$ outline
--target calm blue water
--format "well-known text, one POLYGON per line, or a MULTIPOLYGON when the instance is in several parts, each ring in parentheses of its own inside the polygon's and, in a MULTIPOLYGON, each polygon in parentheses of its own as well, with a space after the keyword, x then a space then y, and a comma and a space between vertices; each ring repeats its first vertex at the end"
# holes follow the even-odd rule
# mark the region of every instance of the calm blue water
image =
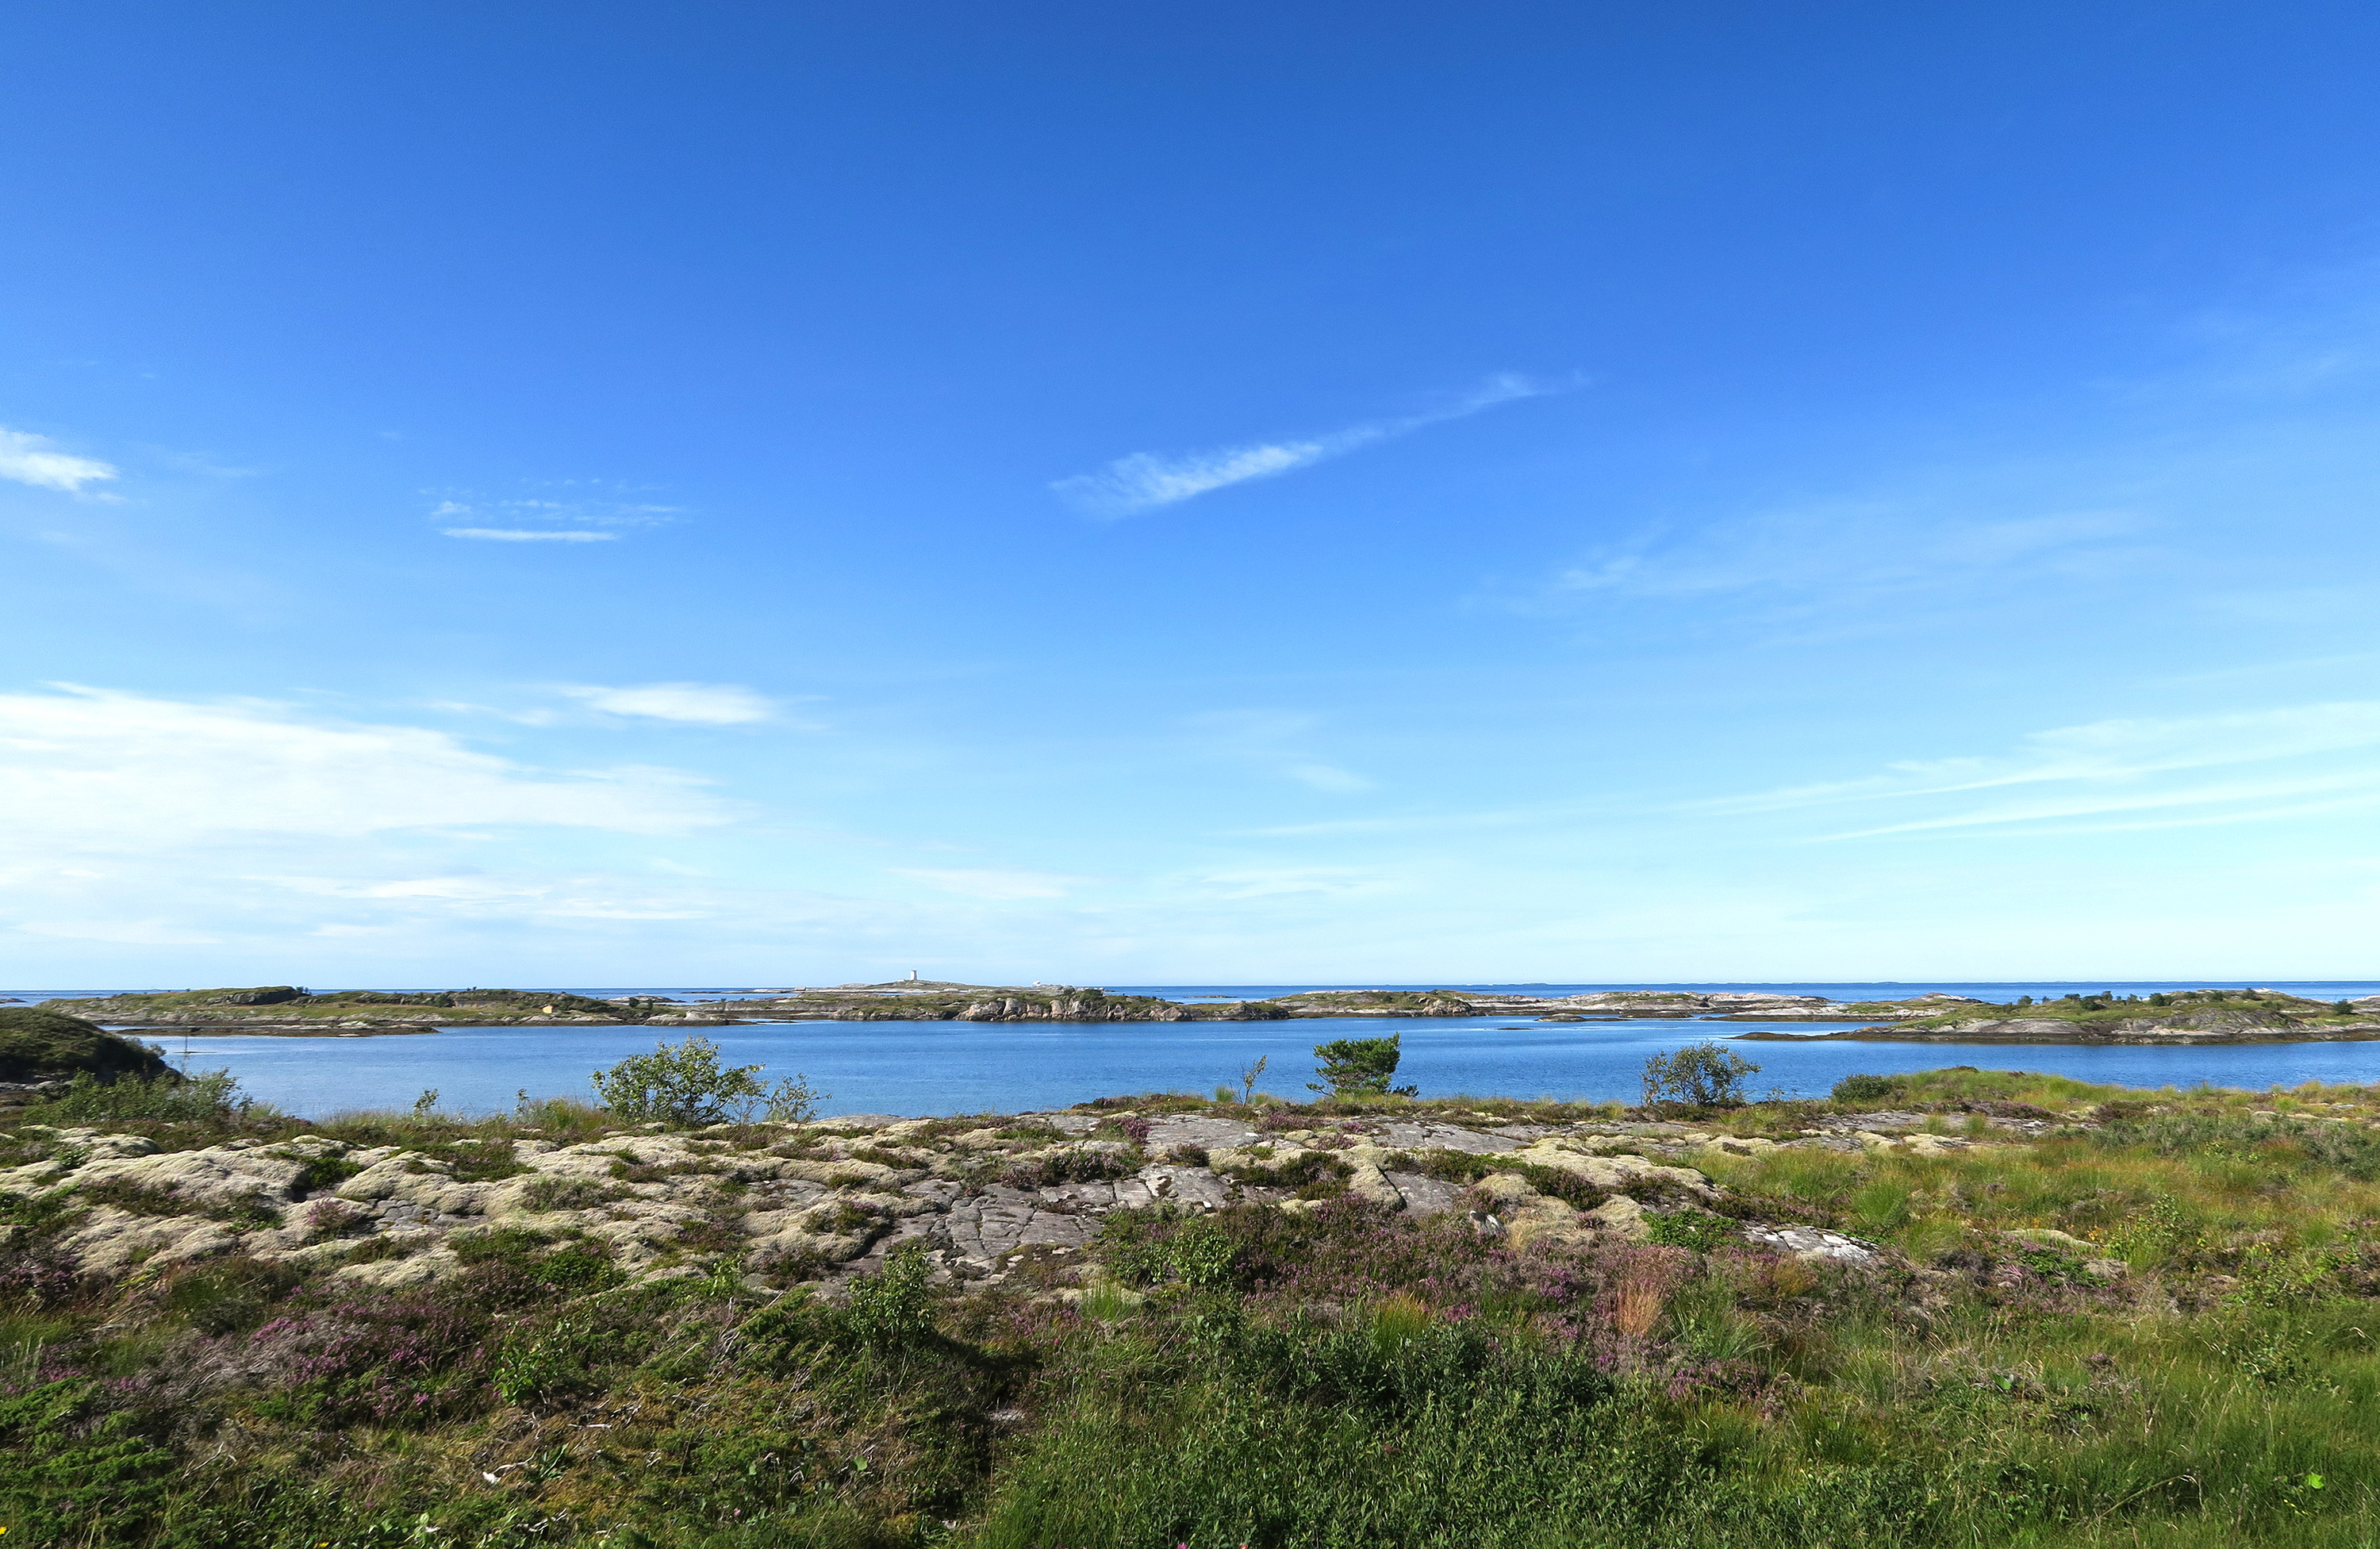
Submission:
MULTIPOLYGON (((1405 1054, 1400 1076, 1427 1093, 1634 1101, 1647 1055, 1748 1030, 1742 1024, 1663 1020, 1544 1025, 1504 1018, 1461 1019, 1319 1019, 1283 1023, 1026 1025, 930 1022, 804 1022, 704 1030, 732 1063, 765 1065, 770 1079, 799 1072, 832 1094, 824 1112, 930 1115, 1055 1107, 1103 1095, 1166 1090, 1209 1092, 1261 1055, 1271 1061, 1259 1088, 1300 1099, 1313 1068, 1312 1045, 1330 1039, 1402 1031, 1405 1054)), ((338 1039, 212 1037, 187 1041, 192 1068, 230 1068, 249 1092, 310 1117, 348 1108, 405 1106, 433 1087, 446 1107, 477 1113, 509 1106, 516 1094, 587 1096, 592 1070, 652 1047, 658 1033, 643 1029, 478 1028, 426 1035, 338 1039)), ((2043 1071, 2133 1086, 2214 1084, 2257 1088, 2308 1080, 2380 1081, 2380 1043, 2153 1049, 1860 1043, 1809 1045, 1753 1043, 1733 1045, 1763 1068, 1753 1089, 1816 1096, 1852 1071, 1888 1073, 1960 1064, 2043 1071)), ((1859 1001, 1942 991, 1998 1001, 2106 990, 2120 994, 2248 984, 2246 979, 2214 982, 1876 982, 1444 985, 1555 995, 1609 989, 1763 990, 1859 1001)), ((1110 986, 1113 991, 1188 1000, 1258 998, 1302 989, 1369 986, 1278 985, 1110 986)), ((2262 982, 2259 985, 2326 1000, 2380 994, 2374 981, 2262 982)), ((579 989, 589 994, 650 994, 682 1000, 747 997, 768 986, 579 989)), ((106 991, 11 991, 0 998, 30 1001, 106 991)), ((1778 1024, 1776 1031, 1810 1033, 1846 1024, 1778 1024)), ((162 1042, 179 1063, 185 1043, 167 1035, 162 1042)))
MULTIPOLYGON (((1048 1108, 1110 1094, 1171 1090, 1208 1092, 1261 1055, 1271 1061, 1258 1089, 1302 1099, 1313 1068, 1312 1045, 1332 1038, 1402 1032, 1405 1057, 1399 1076, 1427 1093, 1635 1101, 1647 1055, 1745 1030, 1738 1024, 1663 1020, 1536 1025, 1506 1019, 1325 1019, 1278 1023, 1028 1025, 941 1022, 811 1022, 705 1029, 732 1064, 763 1064, 771 1079, 799 1072, 832 1094, 823 1112, 927 1115, 1048 1108)), ((432 1087, 448 1108, 478 1113, 510 1106, 516 1092, 588 1096, 592 1069, 652 1047, 658 1034, 644 1029, 455 1029, 438 1034, 345 1039, 208 1038, 188 1040, 192 1068, 230 1068, 249 1092, 310 1117, 346 1108, 404 1106, 432 1087)), ((1852 1071, 1887 1073, 1961 1064, 2043 1071, 2133 1086, 2380 1081, 2380 1043, 2320 1043, 2166 1049, 1863 1043, 1733 1043, 1763 1070, 1749 1084, 1757 1094, 1818 1095, 1852 1071)), ((164 1046, 178 1060, 184 1045, 167 1035, 164 1046)), ((1816 1032, 1837 1023, 1784 1029, 1816 1032)))

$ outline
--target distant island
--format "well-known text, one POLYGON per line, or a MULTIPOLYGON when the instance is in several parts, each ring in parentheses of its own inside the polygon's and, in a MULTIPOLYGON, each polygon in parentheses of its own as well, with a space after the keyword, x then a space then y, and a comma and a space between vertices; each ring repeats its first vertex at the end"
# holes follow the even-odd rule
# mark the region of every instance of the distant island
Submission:
POLYGON ((2030 995, 2010 1004, 1973 1002, 1888 1027, 1867 1027, 1814 1034, 1749 1033, 1739 1037, 1794 1041, 1847 1040, 1971 1043, 2180 1045, 2380 1040, 2380 995, 2325 1003, 2268 989, 2166 992, 2129 996, 2071 994, 2036 1003, 2030 995))
POLYGON ((999 986, 907 980, 790 990, 733 999, 677 1000, 658 996, 592 997, 561 991, 475 988, 442 991, 310 990, 289 985, 129 994, 44 1003, 61 1012, 117 1029, 201 1035, 351 1036, 432 1032, 444 1026, 615 1026, 698 1027, 801 1020, 934 1020, 1095 1023, 1508 1017, 1556 1022, 1658 1018, 1757 1023, 1855 1022, 1856 1027, 1814 1033, 1745 1032, 1738 1038, 1916 1041, 1965 1043, 2189 1044, 2380 1039, 2380 997, 2324 1003, 2267 989, 2210 990, 2123 997, 2104 994, 1999 1004, 1937 992, 1899 1000, 1850 1002, 1760 991, 1609 991, 1558 996, 1447 989, 1362 988, 1307 991, 1247 1001, 1184 1001, 1065 985, 999 986))
POLYGON ((1948 1004, 1974 1004, 1938 994, 1900 1002, 1840 1004, 1820 996, 1747 992, 1622 991, 1549 996, 1439 989, 1370 988, 1319 990, 1246 1001, 1182 1001, 1065 985, 999 986, 908 980, 801 989, 729 999, 682 1001, 658 996, 598 998, 560 991, 475 988, 440 991, 309 990, 292 984, 125 994, 46 1003, 63 1012, 110 1026, 143 1031, 327 1036, 435 1031, 441 1026, 644 1025, 710 1026, 808 1019, 1108 1022, 1246 1021, 1324 1018, 1454 1018, 1508 1016, 1578 1021, 1645 1018, 1803 1021, 1853 1018, 1889 1021, 1934 1017, 1948 1004))

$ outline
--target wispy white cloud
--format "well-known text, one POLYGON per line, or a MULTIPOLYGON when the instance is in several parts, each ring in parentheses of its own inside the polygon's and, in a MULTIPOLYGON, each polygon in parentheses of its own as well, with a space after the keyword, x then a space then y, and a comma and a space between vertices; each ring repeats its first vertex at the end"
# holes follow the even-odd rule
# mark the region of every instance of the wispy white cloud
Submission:
POLYGON ((413 831, 523 826, 579 828, 643 835, 680 834, 731 821, 731 811, 690 775, 646 767, 556 774, 474 750, 444 734, 414 726, 330 722, 255 701, 189 702, 62 685, 59 692, 0 694, 0 848, 23 852, 85 848, 105 853, 176 851, 256 835, 331 838, 413 831))
POLYGON ((61 452, 49 438, 34 433, 0 428, 0 478, 31 486, 53 489, 70 494, 82 494, 83 485, 117 479, 119 470, 106 462, 61 452))
POLYGON ((1855 781, 1814 785, 1699 803, 1693 810, 1716 812, 1774 811, 1862 800, 1951 795, 2005 787, 2078 781, 2128 781, 2184 770, 2291 759, 2380 745, 2380 701, 2350 701, 2210 716, 2117 718, 2030 734, 2006 756, 1896 762, 1884 773, 1855 781))
POLYGON ((542 531, 468 527, 442 529, 444 536, 461 539, 504 542, 551 542, 581 543, 614 541, 618 535, 614 532, 585 531, 542 531))
POLYGON ((1065 897, 1080 879, 1035 872, 973 869, 894 868, 892 873, 919 881, 941 892, 990 901, 1014 901, 1065 897))
POLYGON ((1560 606, 1599 595, 1680 602, 1730 593, 1754 593, 1779 606, 1837 608, 1892 592, 1967 584, 1978 571, 2100 563, 2145 525, 2135 513, 2093 509, 1986 520, 1927 506, 1930 501, 1838 502, 1722 520, 1679 540, 1654 530, 1626 543, 1605 547, 1558 571, 1545 590, 1524 606, 1560 606))
POLYGON ((1272 709, 1246 709, 1206 713, 1187 717, 1184 723, 1201 754, 1259 768, 1313 789, 1334 794, 1356 794, 1376 789, 1376 782, 1368 776, 1313 755, 1306 748, 1319 724, 1310 713, 1272 709))
POLYGON ((679 682, 667 682, 636 686, 567 686, 560 691, 597 710, 612 714, 698 725, 722 726, 747 724, 770 719, 777 711, 773 701, 741 686, 679 682))
POLYGON ((1363 423, 1315 436, 1175 454, 1139 452, 1111 461, 1100 471, 1056 481, 1050 488, 1082 510, 1104 518, 1120 518, 1172 505, 1232 484, 1277 476, 1438 423, 1465 417, 1513 400, 1567 390, 1577 383, 1541 384, 1509 372, 1494 378, 1449 405, 1424 413, 1363 423))
POLYGON ((1375 788, 1376 782, 1366 776, 1330 764, 1308 762, 1291 765, 1284 771, 1289 777, 1318 790, 1341 794, 1355 794, 1375 788))
POLYGON ((683 514, 683 507, 623 497, 643 494, 645 488, 601 480, 549 481, 531 486, 546 494, 496 498, 467 491, 422 491, 437 500, 428 514, 432 521, 465 521, 468 524, 441 528, 445 536, 478 541, 589 543, 615 540, 621 532, 664 524, 683 514))
POLYGON ((1398 884, 1372 872, 1346 868, 1300 867, 1257 867, 1196 874, 1180 879, 1180 884, 1194 894, 1232 901, 1317 896, 1339 898, 1396 891, 1398 884))
POLYGON ((1896 762, 1876 775, 1691 804, 1682 811, 1704 815, 1742 815, 1852 805, 1918 807, 1921 811, 1817 836, 1843 840, 1934 833, 2038 831, 2178 826, 2271 820, 2365 804, 2380 795, 2380 763, 2368 755, 2380 742, 2380 701, 2338 701, 2209 716, 2118 718, 2031 734, 2008 754, 1896 762), (2280 765, 2271 774, 2256 777, 2187 778, 2197 772, 2249 764, 2280 765))

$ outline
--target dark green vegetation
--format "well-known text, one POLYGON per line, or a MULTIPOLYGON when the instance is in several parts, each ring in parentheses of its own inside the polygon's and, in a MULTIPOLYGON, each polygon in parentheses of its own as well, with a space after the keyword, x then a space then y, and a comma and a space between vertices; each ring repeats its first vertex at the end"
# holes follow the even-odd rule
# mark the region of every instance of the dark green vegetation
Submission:
POLYGON ((760 1114, 776 1122, 806 1122, 815 1116, 818 1103, 829 1094, 816 1091, 798 1073, 770 1089, 759 1079, 762 1065, 729 1067, 719 1065, 717 1045, 695 1036, 676 1045, 659 1043, 651 1055, 633 1056, 593 1073, 592 1081, 601 1104, 619 1118, 635 1122, 658 1121, 681 1127, 698 1127, 723 1121, 732 1115, 747 1123, 760 1114))
MULTIPOLYGON (((1410 1098, 1417 1094, 1416 1087, 1393 1088, 1390 1085, 1401 1062, 1401 1034, 1383 1038, 1346 1039, 1327 1042, 1313 1048, 1321 1082, 1308 1084, 1309 1090, 1340 1098, 1391 1095, 1410 1098)), ((1245 1084, 1253 1086, 1253 1074, 1245 1084)))
MULTIPOLYGON (((1971 1148, 1701 1150, 1694 1162, 1725 1189, 1712 1209, 1659 1207, 1645 1239, 1516 1252, 1458 1210, 1418 1222, 1340 1196, 1303 1210, 1117 1211, 1095 1244, 1096 1272, 969 1292, 904 1255, 841 1303, 748 1284, 726 1255, 689 1258, 685 1277, 627 1285, 601 1246, 573 1233, 506 1226, 464 1238, 460 1275, 423 1287, 362 1291, 318 1271, 219 1257, 94 1286, 51 1248, 80 1203, 8 1183, 0 1206, 0 1543, 325 1549, 407 1544, 1155 1546, 2107 1545, 2366 1544, 2380 1514, 2380 1091, 2131 1092, 2052 1078, 1955 1070, 1846 1079, 1831 1103, 1759 1103, 1686 1114, 1698 1133, 1774 1140, 1869 1124, 1885 1104, 1971 1148), (1742 1219, 1824 1226, 1876 1245, 1872 1263, 1811 1261, 1748 1246, 1742 1219)), ((595 1132, 604 1116, 552 1103, 480 1125, 383 1116, 321 1128, 358 1142, 401 1141, 490 1177, 509 1167, 516 1138, 595 1132)), ((1308 1127, 1353 1110, 1547 1121, 1582 1112, 1512 1102, 1427 1104, 1367 1095, 1256 1117, 1308 1127)), ((166 1144, 304 1128, 228 1105, 203 1118, 127 1121, 166 1144)), ((1495 1156, 1413 1158, 1462 1179, 1495 1174, 1495 1156)), ((1094 1112, 1223 1111, 1177 1097, 1097 1105, 1094 1112)))
POLYGON ((1648 1109, 1674 1104, 1694 1108, 1724 1108, 1740 1106, 1746 1101, 1742 1083, 1761 1067, 1717 1043, 1707 1041, 1648 1057, 1643 1074, 1644 1101, 1648 1109))
POLYGON ((92 999, 45 1003, 77 1016, 113 1022, 139 1021, 177 1026, 331 1023, 350 1019, 460 1023, 508 1021, 547 1016, 631 1021, 641 1019, 643 1011, 563 992, 492 989, 409 992, 354 990, 314 993, 287 985, 118 994, 92 999))
POLYGON ((104 1031, 89 1021, 43 1005, 19 1007, 0 1007, 0 1081, 29 1083, 88 1075, 108 1081, 125 1076, 155 1076, 168 1068, 160 1055, 146 1046, 104 1031))

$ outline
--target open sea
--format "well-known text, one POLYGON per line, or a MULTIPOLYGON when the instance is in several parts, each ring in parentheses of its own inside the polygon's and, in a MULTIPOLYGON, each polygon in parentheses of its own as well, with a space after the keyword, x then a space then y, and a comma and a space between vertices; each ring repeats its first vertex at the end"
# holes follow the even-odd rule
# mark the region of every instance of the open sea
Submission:
MULTIPOLYGON (((1065 1024, 812 1021, 695 1030, 717 1043, 728 1063, 763 1065, 769 1080, 798 1073, 832 1094, 821 1112, 937 1115, 1039 1110, 1111 1094, 1172 1091, 1209 1093, 1261 1057, 1269 1062, 1257 1090, 1303 1100, 1318 1042, 1402 1032, 1404 1055, 1398 1079, 1429 1094, 1635 1101, 1647 1055, 1755 1030, 1817 1033, 1854 1023, 1752 1024, 1661 1019, 1548 1024, 1512 1017, 1474 1018, 1321 1018, 1290 1022, 1065 1024)), ((310 1118, 343 1110, 407 1106, 429 1089, 449 1111, 485 1112, 511 1106, 518 1094, 588 1096, 594 1069, 651 1048, 658 1032, 642 1028, 453 1028, 435 1034, 334 1038, 154 1035, 174 1061, 194 1070, 230 1069, 247 1092, 310 1118)), ((2380 1081, 2380 1042, 2157 1048, 1862 1043, 1799 1044, 1756 1042, 1734 1046, 1762 1069, 1748 1084, 1755 1095, 1821 1095, 1844 1075, 1961 1066, 2044 1071, 2137 1087, 2380 1081)), ((1414 986, 1564 994, 1608 989, 1763 990, 1850 1000, 1900 998, 1937 990, 1995 1001, 2106 990, 2123 994, 2219 986, 2211 982, 2095 982, 2052 983, 1877 983, 1536 984, 1414 986)), ((1178 1000, 1236 1000, 1333 985, 1106 986, 1113 994, 1152 994, 1178 1000)), ((2270 982, 2258 986, 2328 1000, 2380 994, 2380 981, 2270 982)), ((736 998, 759 993, 751 986, 582 988, 584 994, 650 994, 683 1000, 736 998)), ((0 991, 0 1000, 34 1001, 108 991, 0 991)))

